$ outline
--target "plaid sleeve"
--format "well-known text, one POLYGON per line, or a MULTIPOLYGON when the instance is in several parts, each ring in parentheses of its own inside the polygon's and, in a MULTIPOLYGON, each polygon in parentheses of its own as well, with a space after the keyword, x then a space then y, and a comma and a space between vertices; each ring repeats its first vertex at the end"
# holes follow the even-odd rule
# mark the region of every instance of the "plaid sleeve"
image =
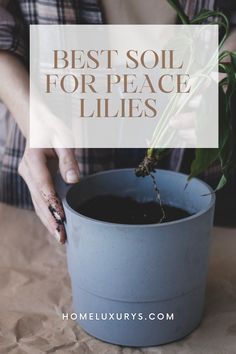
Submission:
POLYGON ((23 24, 17 17, 15 13, 10 13, 8 7, 4 5, 4 1, 0 0, 0 50, 5 50, 13 52, 21 56, 25 56, 26 48, 23 33, 23 24))

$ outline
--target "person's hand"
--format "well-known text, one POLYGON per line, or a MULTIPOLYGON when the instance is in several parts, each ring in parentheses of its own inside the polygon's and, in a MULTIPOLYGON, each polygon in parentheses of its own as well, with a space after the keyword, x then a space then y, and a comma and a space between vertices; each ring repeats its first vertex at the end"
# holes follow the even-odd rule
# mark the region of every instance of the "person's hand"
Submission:
POLYGON ((75 183, 79 181, 79 170, 73 149, 40 149, 26 148, 18 170, 19 173, 26 183, 30 191, 34 207, 37 214, 50 233, 53 234, 58 241, 63 244, 66 240, 66 235, 64 226, 65 216, 61 202, 57 195, 53 184, 52 173, 52 167, 53 163, 59 165, 59 169, 62 177, 66 183, 75 183))

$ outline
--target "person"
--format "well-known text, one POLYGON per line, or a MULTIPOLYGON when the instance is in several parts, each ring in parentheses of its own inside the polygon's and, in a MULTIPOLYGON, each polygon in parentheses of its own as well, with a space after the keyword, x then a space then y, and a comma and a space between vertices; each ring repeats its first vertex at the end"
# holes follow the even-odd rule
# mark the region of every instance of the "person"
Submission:
MULTIPOLYGON (((83 149, 79 150, 67 149, 32 149, 28 148, 29 112, 29 76, 28 71, 29 45, 28 40, 30 24, 91 24, 114 23, 124 24, 135 23, 139 24, 152 23, 176 23, 177 19, 176 13, 167 1, 157 0, 87 0, 58 1, 50 0, 46 2, 41 0, 0 0, 0 76, 1 80, 0 89, 0 135, 0 201, 23 208, 34 209, 49 231, 63 244, 66 239, 64 224, 64 212, 54 187, 52 173, 52 165, 56 163, 65 182, 70 184, 78 182, 81 176, 102 170, 133 165, 137 165, 144 153, 144 150, 110 149, 83 149)), ((188 15, 192 18, 201 8, 212 9, 219 7, 231 18, 232 24, 236 22, 233 1, 225 2, 217 0, 180 0, 181 4, 188 15)), ((175 150, 168 163, 171 168, 179 170, 185 168, 185 151, 175 150)), ((234 29, 225 48, 231 50, 236 42, 234 29)))

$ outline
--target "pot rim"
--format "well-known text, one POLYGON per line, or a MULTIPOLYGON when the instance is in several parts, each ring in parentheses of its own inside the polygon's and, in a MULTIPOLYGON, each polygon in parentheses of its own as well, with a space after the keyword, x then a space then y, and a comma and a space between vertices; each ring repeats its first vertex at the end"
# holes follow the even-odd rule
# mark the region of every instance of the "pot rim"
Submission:
MULTIPOLYGON (((71 212, 81 218, 96 224, 113 227, 115 226, 118 227, 135 228, 139 227, 140 228, 161 227, 166 227, 177 224, 185 223, 192 220, 197 218, 206 213, 214 206, 215 202, 215 193, 211 187, 205 182, 198 178, 193 178, 191 179, 197 181, 207 187, 209 191, 209 195, 211 198, 207 207, 192 215, 178 220, 162 223, 140 224, 130 224, 116 223, 99 220, 86 216, 74 210, 69 204, 67 200, 68 196, 72 189, 78 186, 81 182, 79 182, 71 186, 63 199, 63 206, 67 208, 71 212)), ((83 180, 88 180, 94 178, 95 176, 107 174, 124 171, 134 171, 134 168, 125 168, 121 169, 112 169, 91 174, 83 178, 83 180)), ((181 175, 185 177, 189 176, 186 174, 174 171, 162 169, 158 169, 157 174, 158 171, 167 172, 171 174, 181 175)))

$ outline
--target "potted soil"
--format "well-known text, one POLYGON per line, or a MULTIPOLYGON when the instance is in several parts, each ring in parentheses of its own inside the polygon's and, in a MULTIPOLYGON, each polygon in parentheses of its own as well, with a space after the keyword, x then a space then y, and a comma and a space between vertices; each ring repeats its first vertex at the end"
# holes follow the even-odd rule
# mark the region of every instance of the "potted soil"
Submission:
POLYGON ((152 181, 148 178, 138 178, 132 169, 125 169, 98 173, 85 178, 69 190, 63 204, 66 216, 68 266, 72 284, 74 309, 80 325, 90 334, 104 341, 127 346, 148 346, 161 344, 176 340, 190 333, 200 322, 202 315, 209 254, 210 236, 213 220, 215 197, 210 188, 204 182, 193 178, 186 189, 187 176, 179 173, 161 170, 156 173, 165 215, 165 219, 160 223, 160 218, 163 218, 160 206, 156 201, 152 181))

